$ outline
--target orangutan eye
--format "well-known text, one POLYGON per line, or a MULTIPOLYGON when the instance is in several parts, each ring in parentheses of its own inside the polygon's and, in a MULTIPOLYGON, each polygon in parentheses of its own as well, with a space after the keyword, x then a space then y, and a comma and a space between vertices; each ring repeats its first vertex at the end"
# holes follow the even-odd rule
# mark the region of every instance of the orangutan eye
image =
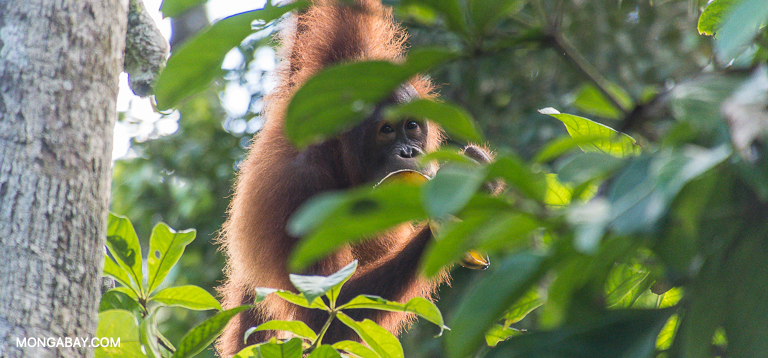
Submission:
POLYGON ((391 125, 387 124, 388 125, 384 125, 380 130, 382 133, 387 134, 392 133, 395 131, 393 127, 391 125))
POLYGON ((409 130, 413 130, 419 128, 419 124, 415 121, 408 121, 410 122, 406 123, 406 129, 409 130))

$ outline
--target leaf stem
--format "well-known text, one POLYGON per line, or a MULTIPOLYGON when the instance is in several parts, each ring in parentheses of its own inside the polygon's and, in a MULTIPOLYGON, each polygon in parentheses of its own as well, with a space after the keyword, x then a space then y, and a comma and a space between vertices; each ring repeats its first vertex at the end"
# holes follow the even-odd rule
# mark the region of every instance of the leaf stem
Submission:
POLYGON ((329 316, 324 325, 320 331, 317 338, 308 349, 310 352, 320 346, 322 339, 329 328, 330 325, 335 318, 336 316, 337 311, 335 310, 331 310, 333 311, 329 312, 329 316))

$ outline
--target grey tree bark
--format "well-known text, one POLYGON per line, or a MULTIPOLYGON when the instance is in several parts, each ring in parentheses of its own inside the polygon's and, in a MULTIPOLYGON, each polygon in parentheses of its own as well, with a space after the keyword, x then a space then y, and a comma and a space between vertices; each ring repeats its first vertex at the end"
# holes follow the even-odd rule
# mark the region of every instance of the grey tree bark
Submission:
POLYGON ((116 118, 115 106, 126 30, 128 0, 0 0, 0 357, 87 357, 93 355, 93 348, 57 346, 53 347, 19 347, 19 341, 31 338, 89 338, 95 336, 111 174, 111 157, 113 129, 116 118))

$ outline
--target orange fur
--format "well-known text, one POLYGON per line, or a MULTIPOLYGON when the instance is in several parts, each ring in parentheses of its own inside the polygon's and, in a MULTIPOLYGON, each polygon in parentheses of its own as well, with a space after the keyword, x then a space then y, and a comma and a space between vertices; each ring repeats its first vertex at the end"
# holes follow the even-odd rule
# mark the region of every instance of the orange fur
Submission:
MULTIPOLYGON (((325 190, 340 189, 362 184, 349 174, 345 157, 359 154, 344 152, 341 138, 314 145, 299 153, 283 136, 283 114, 292 95, 310 77, 326 66, 341 62, 376 59, 398 62, 403 60, 406 34, 394 21, 390 10, 375 1, 356 0, 342 7, 333 1, 314 1, 313 6, 291 19, 281 31, 280 63, 277 70, 278 85, 266 99, 265 114, 268 120, 241 166, 228 219, 223 228, 220 241, 228 259, 225 271, 228 280, 219 289, 226 309, 253 302, 254 287, 268 287, 292 290, 285 264, 290 252, 297 240, 286 233, 285 226, 290 215, 309 197, 325 190)), ((347 246, 313 266, 307 273, 329 275, 355 259, 361 260, 358 270, 344 288, 350 296, 364 293, 377 294, 403 302, 415 296, 430 297, 439 283, 447 280, 447 273, 430 282, 417 276, 418 259, 430 234, 428 229, 420 226, 404 225, 376 238, 353 247, 347 246)), ((307 321, 316 331, 328 315, 323 312, 303 309, 271 296, 256 309, 240 314, 230 322, 216 346, 222 356, 229 357, 244 347, 243 336, 246 329, 272 319, 307 321)), ((411 318, 401 313, 383 312, 362 312, 358 309, 359 315, 355 319, 370 318, 395 334, 399 333, 411 318)), ((409 81, 423 99, 433 97, 431 83, 421 76, 409 81)), ((443 138, 438 126, 431 125, 426 147, 427 152, 435 150, 443 138)), ((332 340, 348 337, 342 326, 336 324, 325 338, 332 340)), ((248 344, 265 340, 276 332, 261 332, 252 336, 248 344)))

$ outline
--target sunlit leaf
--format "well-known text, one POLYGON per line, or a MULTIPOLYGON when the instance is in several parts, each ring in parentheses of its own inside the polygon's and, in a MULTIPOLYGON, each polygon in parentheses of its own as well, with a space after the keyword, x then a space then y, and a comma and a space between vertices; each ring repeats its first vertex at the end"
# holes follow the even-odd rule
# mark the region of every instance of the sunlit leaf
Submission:
MULTIPOLYGON (((116 259, 117 263, 127 274, 133 280, 133 284, 128 286, 136 288, 137 292, 144 292, 143 286, 142 261, 141 251, 139 241, 133 226, 128 218, 115 215, 111 213, 109 215, 106 244, 111 255, 116 259)), ((125 277, 115 277, 122 280, 125 277)), ((115 271, 110 269, 110 273, 115 271)))
POLYGON ((98 314, 99 322, 95 337, 106 337, 115 340, 120 340, 120 345, 101 345, 95 349, 95 357, 99 358, 118 357, 141 357, 146 355, 142 351, 139 336, 139 328, 134 315, 128 311, 115 309, 101 312, 98 314))
POLYGON ((364 320, 359 322, 354 320, 342 312, 338 312, 337 318, 343 323, 357 333, 368 346, 382 358, 403 358, 404 355, 402 347, 398 339, 388 331, 369 319, 364 320))
POLYGON ((268 330, 278 330, 290 332, 300 338, 304 338, 313 341, 318 338, 317 337, 316 333, 303 322, 299 321, 291 321, 273 320, 264 323, 256 327, 252 327, 245 332, 245 341, 254 332, 268 330))
POLYGON ((99 306, 99 312, 116 309, 119 309, 128 311, 139 317, 144 310, 138 302, 130 296, 122 292, 113 289, 106 292, 102 295, 99 306))
POLYGON ((578 109, 586 114, 611 119, 620 119, 624 112, 631 109, 634 104, 632 98, 620 87, 613 84, 610 88, 611 95, 620 102, 621 108, 617 108, 593 83, 588 83, 580 87, 577 93, 573 105, 578 109))
POLYGON ((503 326, 496 323, 485 335, 486 344, 490 347, 495 347, 498 343, 516 335, 522 334, 523 333, 512 328, 503 326))
POLYGON ((712 36, 721 26, 729 10, 732 10, 733 5, 739 3, 741 0, 714 0, 709 2, 699 18, 697 27, 699 32, 699 34, 712 36))
POLYGON ((404 304, 392 301, 389 301, 377 296, 365 295, 359 295, 347 303, 339 307, 339 309, 372 309, 388 311, 413 313, 439 326, 442 333, 445 327, 442 315, 440 311, 435 304, 424 298, 420 297, 413 298, 404 304))
POLYGON ((191 8, 201 4, 207 2, 207 0, 163 0, 159 10, 162 12, 164 18, 171 17, 176 17, 191 8))
POLYGON ((344 351, 354 355, 355 356, 363 358, 379 358, 379 355, 364 345, 358 342, 352 341, 339 341, 341 342, 334 343, 333 346, 335 349, 344 351))
POLYGON ((606 126, 583 117, 567 114, 563 114, 552 108, 539 109, 540 113, 549 115, 561 121, 565 125, 568 132, 573 138, 584 137, 597 137, 603 139, 596 139, 588 145, 580 146, 585 151, 596 151, 612 155, 618 157, 624 157, 639 154, 640 150, 636 144, 634 139, 625 134, 616 131, 606 126))
POLYGON ((209 293, 205 290, 197 286, 190 285, 182 286, 169 287, 159 291, 153 296, 150 299, 168 306, 173 306, 182 307, 193 310, 207 310, 211 309, 222 310, 222 308, 218 301, 209 293))
POLYGON ((196 230, 187 230, 180 232, 174 232, 170 227, 163 223, 158 223, 153 230, 150 239, 150 249, 147 260, 148 266, 148 292, 154 291, 162 282, 165 277, 171 269, 179 260, 186 246, 193 241, 196 235, 196 230))
POLYGON ((308 358, 339 358, 341 357, 339 353, 332 346, 328 345, 321 345, 315 349, 309 354, 308 358))

